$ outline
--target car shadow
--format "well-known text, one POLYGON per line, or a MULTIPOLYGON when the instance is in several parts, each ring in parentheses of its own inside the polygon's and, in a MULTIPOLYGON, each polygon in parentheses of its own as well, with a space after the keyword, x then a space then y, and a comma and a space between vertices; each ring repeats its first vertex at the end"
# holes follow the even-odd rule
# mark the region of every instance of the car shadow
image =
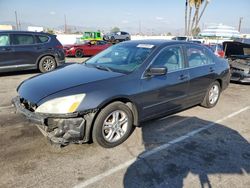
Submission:
POLYGON ((32 74, 36 74, 40 72, 37 70, 20 70, 18 71, 14 71, 8 72, 0 73, 0 77, 5 76, 12 76, 19 75, 32 74))
MULTIPOLYGON (((23 75, 30 74, 40 74, 42 73, 38 70, 18 70, 16 71, 12 71, 8 72, 0 73, 0 77, 9 76, 23 75)), ((66 63, 59 66, 55 69, 55 70, 71 65, 76 63, 71 62, 73 63, 66 63)))
MULTIPOLYGON (((235 174, 242 175, 246 173, 250 173, 250 143, 236 131, 223 125, 193 117, 172 116, 168 118, 147 123, 142 126, 142 138, 145 151, 140 154, 135 162, 129 166, 124 176, 123 183, 125 188, 138 187, 164 187, 182 188, 184 184, 184 180, 189 181, 187 185, 188 187, 192 186, 194 179, 186 177, 191 174, 199 179, 199 187, 212 187, 212 184, 209 178, 210 175, 235 174), (149 152, 158 147, 164 145, 165 147, 152 154, 149 152), (196 131, 196 130, 204 128, 201 132, 191 135, 196 131), (192 136, 184 138, 187 134, 192 136)), ((238 182, 239 187, 245 187, 239 185, 245 182, 238 182)), ((213 183, 217 180, 214 178, 213 183)))

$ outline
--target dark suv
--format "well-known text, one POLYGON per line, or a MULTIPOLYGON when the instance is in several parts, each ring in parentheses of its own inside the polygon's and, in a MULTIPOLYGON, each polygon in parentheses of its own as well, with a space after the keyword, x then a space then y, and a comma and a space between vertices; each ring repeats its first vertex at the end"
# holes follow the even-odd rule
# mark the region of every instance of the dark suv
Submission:
POLYGON ((34 69, 38 69, 42 72, 46 72, 54 70, 57 66, 65 62, 65 58, 62 44, 57 40, 56 35, 52 35, 47 33, 39 32, 17 31, 0 31, 0 72, 6 72, 20 70, 34 69))

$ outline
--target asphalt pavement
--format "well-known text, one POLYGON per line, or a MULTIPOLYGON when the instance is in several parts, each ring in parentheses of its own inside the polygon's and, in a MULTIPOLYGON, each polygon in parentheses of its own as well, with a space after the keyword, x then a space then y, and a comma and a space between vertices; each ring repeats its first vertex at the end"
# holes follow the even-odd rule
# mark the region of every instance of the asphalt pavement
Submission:
MULTIPOLYGON (((11 98, 16 95, 16 87, 24 80, 39 73, 35 71, 25 71, 8 74, 0 77, 0 174, 0 187, 6 188, 21 187, 74 187, 78 188, 83 187, 123 187, 127 188, 136 187, 171 187, 175 188, 188 187, 223 187, 227 188, 244 187, 250 187, 250 90, 250 86, 231 83, 228 89, 222 93, 220 100, 215 108, 207 109, 197 106, 176 114, 144 123, 134 131, 127 141, 115 148, 105 149, 93 144, 84 144, 80 145, 74 144, 61 148, 52 146, 40 132, 35 125, 29 122, 20 114, 16 114, 10 102, 11 98)), ((81 62, 82 59, 69 58, 68 62, 81 62)))

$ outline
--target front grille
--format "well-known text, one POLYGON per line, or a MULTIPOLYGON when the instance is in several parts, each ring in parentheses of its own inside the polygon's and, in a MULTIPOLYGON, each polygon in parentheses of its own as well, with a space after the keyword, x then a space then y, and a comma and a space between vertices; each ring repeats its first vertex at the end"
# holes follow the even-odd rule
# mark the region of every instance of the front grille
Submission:
POLYGON ((20 98, 20 101, 23 106, 28 110, 32 112, 34 112, 36 110, 37 106, 34 104, 23 98, 20 98))

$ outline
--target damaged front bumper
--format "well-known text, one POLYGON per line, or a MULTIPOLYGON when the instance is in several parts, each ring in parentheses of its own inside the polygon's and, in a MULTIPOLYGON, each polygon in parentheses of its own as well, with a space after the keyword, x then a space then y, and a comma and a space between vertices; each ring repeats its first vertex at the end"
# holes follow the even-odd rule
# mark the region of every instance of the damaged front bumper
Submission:
POLYGON ((231 68, 231 81, 243 83, 250 83, 250 73, 247 73, 242 70, 239 70, 235 68, 231 68))
POLYGON ((12 100, 17 112, 23 114, 26 118, 32 122, 34 122, 39 129, 43 134, 45 136, 54 144, 58 144, 62 146, 68 145, 70 143, 85 143, 90 141, 90 135, 91 127, 96 111, 97 110, 93 110, 88 112, 82 113, 62 114, 56 115, 58 114, 42 114, 33 112, 27 109, 18 96, 12 99, 12 100))

